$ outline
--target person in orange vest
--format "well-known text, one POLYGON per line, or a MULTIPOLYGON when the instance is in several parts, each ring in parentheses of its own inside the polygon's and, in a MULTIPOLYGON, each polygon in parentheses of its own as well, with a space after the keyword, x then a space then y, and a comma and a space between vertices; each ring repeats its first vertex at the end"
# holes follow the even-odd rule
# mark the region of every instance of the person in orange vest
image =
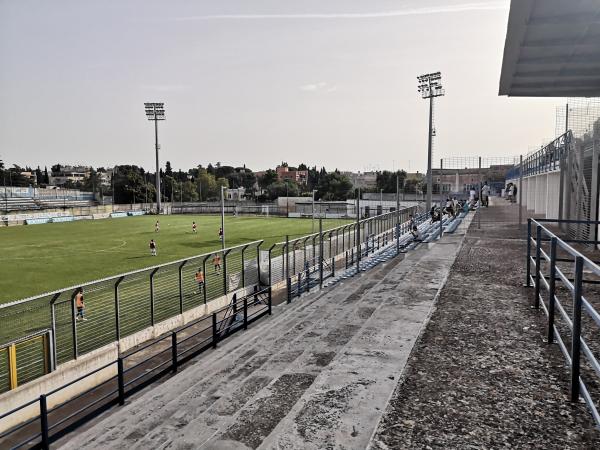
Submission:
POLYGON ((76 320, 80 319, 87 322, 87 318, 85 318, 85 307, 83 293, 83 288, 80 287, 77 292, 75 296, 75 300, 77 312, 76 315, 76 320))
POLYGON ((204 274, 201 268, 198 268, 197 272, 195 274, 195 281, 197 282, 198 286, 198 293, 201 293, 203 289, 204 285, 204 274))
POLYGON ((213 264, 215 272, 220 272, 221 268, 221 258, 219 254, 218 253, 214 253, 216 254, 213 257, 213 264))

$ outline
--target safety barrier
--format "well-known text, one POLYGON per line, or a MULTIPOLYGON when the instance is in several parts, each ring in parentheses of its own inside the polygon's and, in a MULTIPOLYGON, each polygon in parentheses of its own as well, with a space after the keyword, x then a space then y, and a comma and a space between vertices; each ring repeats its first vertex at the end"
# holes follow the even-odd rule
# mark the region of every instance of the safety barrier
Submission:
POLYGON ((534 305, 536 309, 542 308, 548 318, 547 327, 547 340, 548 344, 557 343, 565 358, 570 370, 570 399, 574 402, 579 401, 580 395, 584 399, 597 425, 600 426, 600 415, 588 387, 589 379, 595 375, 592 384, 597 385, 600 374, 600 365, 594 353, 600 351, 600 344, 597 337, 600 325, 600 315, 593 304, 597 304, 597 291, 592 290, 592 286, 600 284, 600 266, 574 248, 568 243, 588 244, 599 245, 600 241, 593 240, 561 239, 546 224, 583 223, 585 221, 544 219, 528 219, 527 260, 526 286, 534 288, 534 305), (571 307, 571 314, 567 311, 571 307))
POLYGON ((37 405, 39 411, 33 417, 0 434, 0 447, 15 449, 22 447, 48 449, 52 443, 97 415, 116 405, 124 405, 126 399, 135 393, 169 373, 176 373, 180 366, 202 353, 212 348, 216 348, 220 342, 238 331, 247 329, 249 325, 263 317, 272 313, 272 298, 270 286, 260 290, 256 289, 250 294, 238 300, 234 294, 233 307, 229 305, 136 348, 128 353, 122 354, 116 360, 103 365, 69 382, 11 410, 0 414, 0 421, 37 405), (84 382, 98 373, 107 370, 117 371, 115 375, 63 402, 50 407, 53 398, 74 385, 84 382))

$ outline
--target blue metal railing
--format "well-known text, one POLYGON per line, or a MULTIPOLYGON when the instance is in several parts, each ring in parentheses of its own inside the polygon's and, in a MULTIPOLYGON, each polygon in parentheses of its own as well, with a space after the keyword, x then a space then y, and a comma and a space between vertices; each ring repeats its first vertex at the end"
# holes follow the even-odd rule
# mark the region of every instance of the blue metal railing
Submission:
MULTIPOLYGON (((582 314, 586 313, 590 326, 600 327, 600 314, 584 295, 583 284, 598 284, 599 280, 590 278, 590 275, 600 277, 600 266, 571 246, 569 242, 599 245, 600 241, 590 241, 561 239, 543 224, 553 223, 557 224, 568 223, 600 224, 600 222, 569 220, 539 219, 528 219, 527 260, 526 286, 535 289, 534 307, 543 309, 548 319, 547 328, 547 340, 549 344, 556 342, 563 354, 570 369, 570 401, 577 402, 582 396, 596 423, 600 428, 600 415, 584 379, 594 374, 600 379, 600 363, 582 335, 582 314), (566 290, 572 301, 572 311, 570 316, 559 297, 566 290), (569 350, 559 328, 570 334, 571 345, 569 350), (582 353, 592 370, 582 373, 582 353), (558 252, 566 253, 567 258, 558 258, 558 252), (568 277, 569 269, 572 269, 573 275, 568 277), (561 321, 561 326, 557 327, 557 320, 561 321)), ((599 329, 594 329, 593 333, 597 334, 599 329)))
POLYGON ((523 160, 522 169, 520 164, 516 165, 507 172, 506 176, 506 180, 513 180, 519 178, 521 174, 525 177, 557 170, 561 168, 561 163, 567 156, 573 140, 572 132, 569 131, 558 137, 541 149, 533 153, 523 160))

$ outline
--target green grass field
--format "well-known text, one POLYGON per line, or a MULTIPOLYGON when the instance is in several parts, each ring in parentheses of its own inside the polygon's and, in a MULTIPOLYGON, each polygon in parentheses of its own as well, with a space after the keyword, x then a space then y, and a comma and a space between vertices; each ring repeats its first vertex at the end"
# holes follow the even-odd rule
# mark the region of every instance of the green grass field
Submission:
MULTIPOLYGON (((147 216, 12 227, 0 229, 0 303, 11 301, 163 263, 220 249, 218 230, 220 226, 220 216, 175 215, 160 217, 160 233, 154 231, 155 216, 147 216), (158 257, 150 256, 148 244, 153 237, 157 241, 158 257), (198 234, 192 234, 192 221, 197 221, 198 234)), ((285 240, 286 233, 292 238, 312 233, 312 220, 298 219, 255 217, 234 217, 228 216, 225 223, 227 247, 262 239, 266 241, 261 248, 266 249, 273 243, 285 240)), ((333 228, 349 222, 344 220, 325 220, 324 229, 333 228)))

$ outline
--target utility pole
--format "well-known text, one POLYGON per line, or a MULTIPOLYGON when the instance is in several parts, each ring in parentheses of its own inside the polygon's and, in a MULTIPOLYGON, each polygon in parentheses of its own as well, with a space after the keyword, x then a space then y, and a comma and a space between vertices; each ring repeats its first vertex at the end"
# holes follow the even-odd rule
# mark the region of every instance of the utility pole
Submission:
POLYGON ((157 208, 157 214, 161 214, 161 186, 160 173, 159 152, 160 146, 158 142, 158 126, 157 124, 159 120, 165 120, 165 114, 164 103, 145 103, 145 110, 148 120, 154 121, 155 131, 155 151, 156 173, 157 208))
POLYGON ((432 199, 432 190, 433 186, 432 177, 432 155, 434 128, 433 125, 433 116, 434 98, 445 95, 445 92, 441 84, 441 73, 439 72, 417 76, 419 85, 418 86, 418 91, 421 92, 423 99, 429 99, 429 119, 428 142, 428 154, 427 177, 427 192, 426 209, 430 211, 432 199))

